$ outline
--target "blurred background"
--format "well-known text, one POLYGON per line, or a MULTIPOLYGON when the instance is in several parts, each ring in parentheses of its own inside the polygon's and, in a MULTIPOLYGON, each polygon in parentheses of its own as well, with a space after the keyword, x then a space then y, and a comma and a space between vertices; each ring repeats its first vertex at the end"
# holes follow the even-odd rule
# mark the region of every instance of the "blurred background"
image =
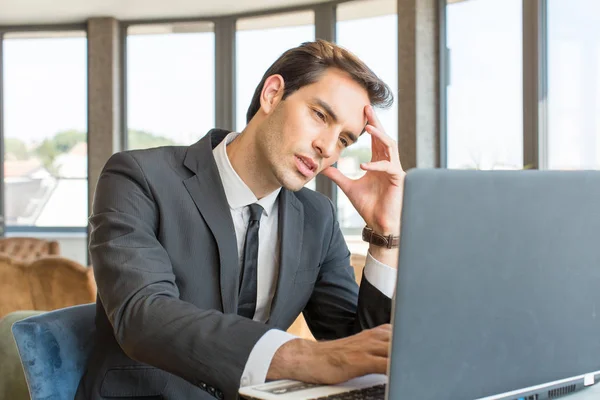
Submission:
MULTIPOLYGON (((357 0, 314 3, 297 0, 223 0, 219 2, 183 0, 78 1, 74 0, 1 0, 0 7, 0 190, 1 235, 8 237, 33 237, 60 242, 61 254, 87 266, 87 220, 96 180, 109 155, 117 151, 168 145, 189 145, 199 140, 212 127, 243 130, 249 101, 266 68, 285 50, 318 37, 337 42, 362 58, 395 92, 394 106, 378 113, 389 135, 397 139, 404 168, 425 167, 485 169, 600 169, 600 2, 595 0, 357 0)), ((353 254, 367 251, 359 236, 364 224, 341 191, 323 176, 307 185, 329 196, 337 206, 338 220, 353 254)), ((359 163, 370 159, 370 140, 367 134, 341 157, 338 166, 347 176, 360 177, 359 163)))

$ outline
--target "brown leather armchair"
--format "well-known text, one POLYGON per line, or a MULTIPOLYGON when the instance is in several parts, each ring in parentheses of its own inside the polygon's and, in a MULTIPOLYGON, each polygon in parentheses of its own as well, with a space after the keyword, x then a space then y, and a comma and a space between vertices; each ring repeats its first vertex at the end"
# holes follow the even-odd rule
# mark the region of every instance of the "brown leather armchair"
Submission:
POLYGON ((30 263, 21 262, 5 255, 0 255, 0 318, 11 312, 19 310, 36 310, 47 311, 79 304, 94 302, 96 298, 96 286, 93 274, 92 268, 88 268, 72 260, 58 256, 48 256, 40 258, 30 263))
POLYGON ((34 310, 33 300, 30 291, 30 287, 26 269, 24 264, 5 255, 0 254, 0 318, 11 312, 19 310, 34 310))
POLYGON ((8 255, 14 259, 24 262, 30 262, 43 256, 60 254, 60 247, 58 242, 45 240, 36 238, 23 237, 0 238, 0 252, 8 255))

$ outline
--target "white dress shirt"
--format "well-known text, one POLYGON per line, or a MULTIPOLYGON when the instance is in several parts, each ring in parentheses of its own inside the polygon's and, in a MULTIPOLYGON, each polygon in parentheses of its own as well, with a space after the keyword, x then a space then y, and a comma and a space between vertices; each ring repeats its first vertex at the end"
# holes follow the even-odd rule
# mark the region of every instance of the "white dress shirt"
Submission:
MULTIPOLYGON (((213 153, 229 206, 235 229, 240 267, 242 266, 244 244, 250 213, 248 205, 255 203, 260 204, 264 210, 260 221, 257 280, 257 297, 256 308, 253 320, 260 322, 266 322, 270 315, 271 304, 275 293, 279 270, 280 236, 278 230, 278 204, 277 199, 281 188, 276 190, 267 196, 259 200, 234 170, 229 160, 225 147, 240 134, 233 131, 214 149, 213 153)), ((246 386, 264 383, 274 354, 284 343, 297 337, 281 330, 271 329, 261 337, 252 350, 242 375, 241 386, 246 386)), ((364 276, 370 283, 388 297, 392 298, 395 287, 396 277, 396 270, 374 259, 371 255, 367 253, 364 276)))

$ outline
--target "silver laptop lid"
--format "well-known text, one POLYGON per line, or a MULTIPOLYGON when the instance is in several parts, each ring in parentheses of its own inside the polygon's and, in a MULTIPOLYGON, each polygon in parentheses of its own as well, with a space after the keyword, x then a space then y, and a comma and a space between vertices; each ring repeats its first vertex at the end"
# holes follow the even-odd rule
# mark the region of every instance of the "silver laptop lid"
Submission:
POLYGON ((590 171, 567 172, 547 171, 496 171, 410 170, 406 179, 398 279, 393 322, 394 326, 389 391, 389 399, 475 399, 600 370, 600 172, 590 171))

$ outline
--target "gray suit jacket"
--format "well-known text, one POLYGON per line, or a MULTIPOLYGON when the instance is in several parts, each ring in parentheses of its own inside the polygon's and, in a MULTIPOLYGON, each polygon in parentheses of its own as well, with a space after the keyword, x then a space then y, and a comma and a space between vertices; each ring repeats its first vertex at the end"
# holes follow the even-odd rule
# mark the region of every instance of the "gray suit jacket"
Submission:
POLYGON ((236 398, 244 366, 255 343, 271 328, 286 330, 302 311, 312 332, 317 339, 333 339, 347 336, 390 321, 391 301, 364 279, 359 291, 349 259, 350 255, 337 222, 332 203, 325 196, 307 189, 294 193, 283 189, 279 195, 281 255, 277 288, 268 322, 264 325, 236 315, 240 274, 234 226, 212 151, 228 132, 213 129, 202 139, 190 147, 167 147, 114 154, 108 161, 98 181, 91 218, 90 252, 98 289, 95 348, 78 389, 76 399, 132 398, 187 399, 236 398))

